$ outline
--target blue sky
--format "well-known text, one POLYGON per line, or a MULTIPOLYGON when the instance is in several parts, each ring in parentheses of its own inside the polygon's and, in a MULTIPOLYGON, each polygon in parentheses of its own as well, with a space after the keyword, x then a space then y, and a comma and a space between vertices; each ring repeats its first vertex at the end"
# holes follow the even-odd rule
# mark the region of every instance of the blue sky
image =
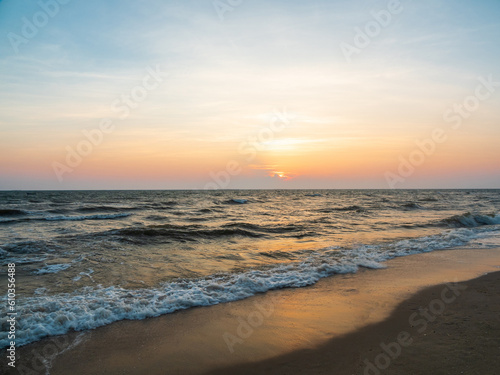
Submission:
MULTIPOLYGON (((392 15, 388 26, 371 38, 368 46, 347 61, 339 45, 353 42, 357 28, 363 29, 373 18, 372 12, 387 10, 389 1, 242 1, 220 18, 212 0, 184 1, 70 1, 58 5, 54 15, 16 50, 12 44, 13 34, 22 37, 25 20, 32 22, 43 9, 37 1, 2 0, 0 6, 0 189, 155 188, 202 188, 218 173, 225 170, 228 161, 236 161, 243 169, 231 178, 227 187, 250 188, 386 188, 386 173, 397 170, 400 157, 406 158, 415 147, 415 140, 428 137, 435 127, 444 127, 442 115, 449 107, 474 93, 479 77, 493 76, 500 82, 500 1, 401 1, 402 12, 392 15), (75 149, 82 138, 82 131, 96 129, 103 118, 114 119, 117 128, 60 179, 54 171, 54 162, 64 165, 68 147, 75 149), (254 160, 246 160, 238 150, 243 142, 265 128, 270 114, 283 107, 294 116, 293 124, 262 146, 254 160), (119 119, 111 104, 142 82, 151 67, 161 67, 163 81, 124 119, 119 119)), ((500 187, 499 88, 445 142, 397 187, 500 187)))

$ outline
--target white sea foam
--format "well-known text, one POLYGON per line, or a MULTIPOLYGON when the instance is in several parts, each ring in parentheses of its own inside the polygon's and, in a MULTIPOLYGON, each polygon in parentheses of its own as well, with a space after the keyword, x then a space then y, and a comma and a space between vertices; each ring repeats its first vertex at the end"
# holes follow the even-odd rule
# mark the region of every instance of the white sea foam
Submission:
POLYGON ((55 273, 68 269, 71 265, 72 264, 65 263, 63 264, 58 264, 48 265, 34 272, 34 273, 39 275, 55 273))
POLYGON ((3 258, 3 256, 0 256, 1 262, 1 264, 5 265, 11 263, 16 263, 17 265, 24 264, 37 263, 45 261, 48 259, 46 256, 27 256, 23 255, 22 257, 17 256, 14 256, 3 258))
MULTIPOLYGON (((62 215, 42 216, 36 217, 20 218, 4 219, 0 219, 0 224, 9 224, 21 222, 32 221, 73 221, 96 220, 107 220, 127 217, 133 215, 130 213, 118 213, 114 214, 104 214, 82 215, 68 216, 62 215)), ((32 212, 35 214, 38 212, 32 212)))
POLYGON ((233 199, 231 200, 233 203, 244 204, 248 203, 248 200, 246 199, 233 199))
MULTIPOLYGON (((17 302, 18 314, 23 318, 19 320, 17 345, 22 345, 38 340, 46 336, 63 334, 71 330, 79 331, 91 329, 124 319, 143 319, 197 306, 206 306, 243 299, 268 290, 291 287, 304 287, 315 283, 322 278, 336 274, 355 273, 360 267, 375 268, 384 268, 383 261, 397 257, 464 245, 477 238, 480 232, 482 236, 488 230, 462 228, 454 230, 449 230, 437 235, 377 245, 365 245, 352 249, 327 248, 320 251, 311 253, 309 257, 301 262, 289 263, 258 269, 253 269, 237 274, 221 274, 199 279, 185 279, 163 284, 155 288, 130 290, 116 286, 106 287, 84 287, 72 293, 51 295, 41 294, 26 298, 19 298, 17 302)), ((0 332, 0 348, 7 346, 6 329, 0 332)), ((59 270, 70 265, 63 264, 44 267, 45 270, 59 270)), ((5 311, 1 311, 2 327, 6 324, 5 311)), ((497 234, 494 229, 490 227, 491 234, 497 234)), ((5 310, 6 303, 2 303, 2 309, 5 310)), ((90 276, 90 270, 86 276, 90 276)))

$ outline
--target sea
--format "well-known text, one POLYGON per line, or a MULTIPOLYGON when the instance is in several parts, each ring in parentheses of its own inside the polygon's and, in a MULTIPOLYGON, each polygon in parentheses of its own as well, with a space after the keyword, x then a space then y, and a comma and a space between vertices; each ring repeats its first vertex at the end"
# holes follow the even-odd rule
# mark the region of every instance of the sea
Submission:
POLYGON ((445 249, 467 248, 481 250, 500 246, 500 190, 217 190, 207 191, 0 191, 0 324, 0 349, 8 346, 8 311, 7 276, 8 264, 15 263, 17 327, 16 344, 21 346, 49 336, 92 329, 125 319, 144 319, 198 306, 206 306, 239 300, 274 289, 307 287, 326 277, 356 272, 362 268, 377 269, 386 267, 384 262, 392 258, 445 249))

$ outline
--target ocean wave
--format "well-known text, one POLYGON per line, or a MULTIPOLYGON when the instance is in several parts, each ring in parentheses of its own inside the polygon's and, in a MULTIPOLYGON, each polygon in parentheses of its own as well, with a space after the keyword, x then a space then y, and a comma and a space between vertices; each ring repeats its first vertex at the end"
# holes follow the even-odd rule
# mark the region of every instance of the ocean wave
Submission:
POLYGON ((6 265, 10 263, 16 263, 16 265, 20 265, 21 264, 26 265, 38 263, 46 261, 48 259, 47 256, 24 256, 20 257, 16 256, 13 256, 0 249, 0 259, 3 265, 6 265), (10 257, 8 256, 11 255, 10 257))
POLYGON ((317 232, 309 231, 303 231, 295 234, 291 234, 284 237, 287 237, 301 239, 307 237, 317 237, 318 235, 318 233, 317 232))
POLYGON ((19 216, 27 214, 26 213, 26 212, 22 210, 16 209, 0 209, 0 216, 3 217, 19 216))
POLYGON ((44 267, 34 272, 35 274, 40 275, 57 273, 64 270, 68 269, 72 265, 67 263, 62 263, 64 264, 57 264, 47 265, 44 267))
MULTIPOLYGON (((313 284, 323 277, 337 273, 355 272, 360 267, 381 268, 379 264, 361 256, 356 260, 328 264, 312 259, 297 265, 284 265, 266 270, 252 270, 241 274, 225 275, 215 275, 209 278, 194 280, 181 280, 163 285, 159 288, 131 290, 118 287, 98 288, 87 287, 70 294, 29 297, 23 301, 18 300, 17 311, 23 318, 18 327, 19 339, 16 343, 20 346, 35 341, 47 336, 63 334, 72 330, 79 331, 91 329, 124 319, 137 320, 154 317, 197 306, 206 306, 243 299, 269 290, 290 287, 301 287, 313 284)), ((7 346, 8 342, 5 329, 0 334, 0 348, 7 346)))
POLYGON ((96 220, 108 220, 122 218, 127 217, 133 215, 130 213, 119 213, 115 214, 100 214, 90 215, 68 216, 63 215, 55 216, 29 217, 24 218, 0 220, 0 224, 8 224, 21 222, 36 221, 73 221, 96 220))
POLYGON ((210 218, 202 217, 190 217, 185 219, 185 220, 191 222, 205 222, 211 220, 210 218))
POLYGON ((226 204, 246 204, 250 202, 246 199, 241 199, 233 198, 235 199, 231 199, 224 202, 226 204))
POLYGON ((450 217, 445 219, 441 221, 441 225, 442 224, 449 226, 461 227, 470 228, 489 225, 495 225, 500 224, 500 215, 495 213, 487 214, 473 214, 467 211, 467 213, 450 217))
POLYGON ((401 206, 405 209, 408 209, 412 210, 417 209, 423 209, 423 207, 418 204, 414 202, 409 202, 404 204, 401 206))
POLYGON ((93 206, 81 207, 77 209, 76 210, 76 211, 84 213, 93 212, 124 212, 136 210, 139 208, 135 207, 125 207, 107 206, 104 205, 100 206, 93 206))
POLYGON ((65 214, 73 211, 70 209, 66 209, 60 208, 58 209, 51 209, 46 211, 47 213, 54 214, 65 214))
POLYGON ((191 241, 195 241, 198 239, 212 239, 224 237, 241 236, 255 238, 263 237, 264 235, 247 229, 226 227, 216 228, 210 228, 205 226, 195 225, 183 225, 166 224, 160 225, 140 227, 136 227, 114 230, 107 233, 120 236, 123 240, 143 238, 156 238, 168 240, 191 241))
POLYGON ((363 207, 356 205, 352 205, 350 206, 333 208, 334 211, 351 211, 362 212, 367 210, 363 207))
MULTIPOLYGON (((229 223, 216 227, 198 224, 176 225, 178 224, 167 224, 131 227, 103 232, 100 234, 103 236, 111 235, 118 236, 120 241, 129 241, 135 243, 139 242, 164 241, 170 241, 193 242, 204 239, 212 240, 216 240, 220 238, 235 237, 261 238, 278 234, 287 234, 291 237, 301 238, 307 236, 317 235, 316 232, 307 232, 303 226, 291 224, 283 225, 263 225, 241 222, 229 223)), ((198 222, 208 220, 204 218, 189 218, 185 220, 198 222)))
POLYGON ((330 207, 318 209, 315 211, 323 213, 344 212, 349 212, 349 211, 361 213, 362 212, 366 212, 367 210, 366 208, 356 205, 349 205, 351 206, 337 207, 330 207))
POLYGON ((243 222, 237 222, 235 223, 230 223, 222 225, 222 228, 237 229, 249 230, 255 232, 265 233, 270 234, 281 234, 303 230, 304 228, 300 226, 294 224, 280 225, 262 225, 243 222))
POLYGON ((433 197, 425 197, 417 199, 422 202, 435 202, 440 201, 437 198, 433 197))
POLYGON ((71 216, 49 216, 42 219, 50 221, 72 221, 95 220, 103 220, 121 218, 127 217, 133 215, 130 213, 120 213, 118 214, 97 214, 93 215, 71 216))
POLYGON ((143 207, 147 209, 161 210, 162 209, 172 209, 173 207, 178 205, 178 202, 172 201, 168 201, 164 202, 157 202, 145 204, 143 207))
POLYGON ((60 247, 59 246, 49 241, 38 241, 31 240, 27 241, 23 241, 12 243, 8 243, 1 245, 0 249, 4 250, 8 253, 17 254, 26 254, 46 252, 52 252, 60 247))
MULTIPOLYGON (((199 279, 184 279, 162 284, 154 288, 130 290, 116 286, 106 287, 85 287, 70 293, 51 295, 44 294, 26 298, 19 298, 17 302, 17 312, 24 318, 19 321, 18 331, 19 335, 18 345, 24 345, 47 336, 64 334, 72 330, 79 331, 91 329, 125 319, 142 319, 154 317, 197 306, 206 306, 239 300, 274 289, 303 287, 314 284, 321 279, 336 274, 354 273, 361 267, 377 269, 385 267, 381 262, 397 257, 464 245, 477 237, 477 229, 460 228, 446 231, 437 235, 375 245, 365 245, 350 249, 341 249, 333 247, 310 253, 308 257, 302 261, 284 263, 234 274, 218 274, 199 279)), ((6 347, 8 343, 6 329, 0 331, 0 348, 6 347)), ((1 303, 0 313, 3 329, 6 324, 5 303, 1 303)), ((274 253, 275 258, 286 257, 281 253, 274 253)), ((4 302, 8 298, 5 294, 0 300, 4 302)))
POLYGON ((462 228, 471 228, 498 225, 500 224, 500 215, 496 214, 476 214, 466 213, 464 214, 452 216, 444 219, 413 223, 399 223, 394 227, 409 229, 445 227, 462 228))

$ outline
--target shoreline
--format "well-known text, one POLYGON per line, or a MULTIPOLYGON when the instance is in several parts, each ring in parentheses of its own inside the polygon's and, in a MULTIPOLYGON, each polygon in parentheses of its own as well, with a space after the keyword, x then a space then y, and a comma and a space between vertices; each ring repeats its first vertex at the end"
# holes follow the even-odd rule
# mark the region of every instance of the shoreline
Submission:
MULTIPOLYGON (((448 281, 473 279, 484 273, 497 270, 500 265, 500 249, 477 250, 455 249, 437 251, 398 258, 386 262, 387 268, 376 270, 364 269, 355 274, 337 275, 321 280, 316 284, 305 288, 276 290, 242 300, 208 307, 200 307, 139 321, 120 321, 91 331, 75 332, 66 335, 49 338, 18 348, 18 364, 37 373, 64 374, 181 374, 228 373, 237 367, 237 372, 250 373, 257 366, 270 366, 268 373, 278 373, 289 359, 304 358, 305 353, 320 353, 322 346, 386 321, 400 304, 425 289, 448 281)), ((328 362, 317 357, 318 362, 312 373, 328 362)), ((362 350, 355 345, 344 345, 346 350, 362 350)), ((369 342, 369 337, 359 336, 363 342, 369 342)), ((6 373, 19 373, 19 369, 6 373)))
POLYGON ((258 362, 242 364, 210 371, 206 375, 245 374, 334 374, 342 375, 359 374, 368 375, 471 374, 492 375, 497 374, 500 367, 500 270, 465 282, 438 285, 427 288, 400 303, 389 317, 381 322, 367 326, 352 333, 331 340, 313 349, 303 349, 281 356, 258 362))

